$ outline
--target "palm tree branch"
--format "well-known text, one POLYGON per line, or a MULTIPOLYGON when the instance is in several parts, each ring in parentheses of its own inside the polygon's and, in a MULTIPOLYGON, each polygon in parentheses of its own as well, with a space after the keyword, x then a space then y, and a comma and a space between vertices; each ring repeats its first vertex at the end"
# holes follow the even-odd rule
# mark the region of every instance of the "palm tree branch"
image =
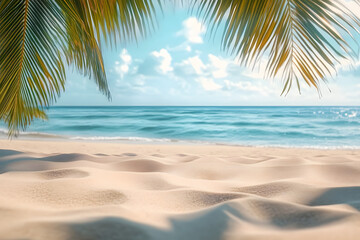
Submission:
POLYGON ((4 120, 8 125, 10 134, 16 133, 19 127, 24 128, 35 118, 41 117, 46 118, 43 109, 54 101, 64 86, 64 70, 58 48, 61 44, 61 25, 62 17, 58 8, 47 1, 21 1, 4 0, 0 6, 0 84, 1 88, 0 95, 0 118, 4 120))
MULTIPOLYGON (((207 0, 192 0, 192 8, 197 8, 199 16, 203 17, 208 24, 217 31, 220 21, 225 24, 221 42, 223 49, 238 58, 241 64, 254 67, 261 62, 262 57, 267 56, 266 77, 274 78, 280 75, 284 83, 283 93, 288 91, 292 85, 291 81, 296 81, 298 86, 301 79, 306 83, 320 90, 320 83, 325 80, 335 72, 336 64, 339 64, 341 58, 353 58, 356 50, 344 40, 349 38, 356 42, 354 34, 359 32, 360 20, 359 15, 349 9, 339 0, 221 0, 217 1, 207 0)), ((360 0, 355 1, 360 4, 360 0)))
POLYGON ((65 80, 64 60, 73 65, 84 74, 95 80, 101 92, 110 98, 103 59, 100 46, 103 39, 107 42, 125 41, 136 40, 138 36, 145 36, 154 26, 155 4, 161 5, 161 0, 110 0, 106 1, 90 0, 79 0, 75 1, 61 0, 0 0, 0 120, 4 120, 10 129, 9 134, 17 133, 19 128, 25 129, 36 117, 47 118, 44 109, 54 102, 64 88, 65 80))

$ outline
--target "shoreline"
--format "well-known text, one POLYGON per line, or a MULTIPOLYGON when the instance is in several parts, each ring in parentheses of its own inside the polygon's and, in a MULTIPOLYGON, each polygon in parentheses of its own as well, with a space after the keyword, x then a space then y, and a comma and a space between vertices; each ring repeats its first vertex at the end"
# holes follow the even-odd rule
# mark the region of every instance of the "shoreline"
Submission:
MULTIPOLYGON (((303 146, 281 145, 257 145, 232 143, 216 142, 197 140, 166 139, 162 139, 137 137, 121 137, 121 139, 100 139, 103 137, 99 137, 99 139, 77 139, 77 137, 64 136, 60 135, 54 135, 54 137, 33 137, 25 136, 9 138, 1 137, 0 135, 0 142, 12 141, 29 142, 35 141, 42 142, 64 142, 85 143, 104 144, 137 145, 171 146, 175 145, 182 146, 215 146, 236 147, 240 148, 279 149, 290 149, 297 150, 295 149, 310 150, 330 150, 338 151, 336 150, 345 151, 360 151, 360 146, 303 146)), ((28 134, 31 135, 32 133, 28 134)))

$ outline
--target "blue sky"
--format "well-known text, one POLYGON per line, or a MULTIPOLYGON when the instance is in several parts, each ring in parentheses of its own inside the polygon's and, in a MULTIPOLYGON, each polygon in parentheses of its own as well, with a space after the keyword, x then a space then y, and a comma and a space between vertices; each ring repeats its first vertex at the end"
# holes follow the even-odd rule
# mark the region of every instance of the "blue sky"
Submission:
POLYGON ((71 67, 67 69, 67 77, 66 90, 57 101, 56 105, 103 105, 107 106, 116 105, 179 105, 183 106, 194 105, 360 105, 360 62, 349 63, 343 61, 338 67, 338 73, 333 78, 329 78, 328 84, 321 87, 322 97, 320 98, 316 90, 303 85, 301 96, 295 87, 287 96, 280 96, 283 85, 280 79, 270 79, 264 80, 264 64, 259 64, 259 68, 251 69, 240 66, 233 57, 220 50, 220 43, 221 31, 214 37, 210 37, 208 33, 208 26, 195 16, 190 14, 187 9, 178 7, 164 10, 163 14, 158 14, 158 27, 153 33, 137 43, 119 44, 113 48, 102 46, 108 81, 112 97, 111 103, 97 89, 97 87, 93 81, 79 74, 71 67))

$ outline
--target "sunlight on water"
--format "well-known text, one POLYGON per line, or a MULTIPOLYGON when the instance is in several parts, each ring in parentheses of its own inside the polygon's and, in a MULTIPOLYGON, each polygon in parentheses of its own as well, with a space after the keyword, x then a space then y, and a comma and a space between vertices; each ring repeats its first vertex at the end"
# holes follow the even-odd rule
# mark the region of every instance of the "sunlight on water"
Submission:
MULTIPOLYGON (((336 148, 360 148, 360 118, 358 114, 360 107, 53 107, 48 111, 49 121, 37 121, 22 135, 44 137, 67 138, 77 140, 110 141, 174 142, 203 142, 263 146, 286 146, 336 148)), ((1 135, 6 136, 5 126, 2 125, 1 135)))

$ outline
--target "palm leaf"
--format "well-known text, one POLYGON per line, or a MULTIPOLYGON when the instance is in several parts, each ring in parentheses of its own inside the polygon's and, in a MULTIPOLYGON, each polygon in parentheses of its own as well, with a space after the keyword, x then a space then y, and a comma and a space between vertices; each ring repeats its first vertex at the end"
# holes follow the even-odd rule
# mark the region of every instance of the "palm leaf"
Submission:
POLYGON ((284 84, 283 93, 288 92, 295 80, 300 91, 299 79, 303 80, 310 86, 315 86, 319 91, 319 84, 332 74, 340 58, 352 58, 355 52, 345 40, 354 39, 352 35, 360 25, 360 20, 358 16, 345 6, 341 0, 223 0, 216 1, 207 0, 192 1, 192 8, 197 8, 199 13, 208 23, 212 24, 212 33, 216 32, 221 22, 225 21, 222 43, 223 49, 237 56, 244 65, 255 66, 264 55, 268 56, 267 72, 266 77, 274 77, 281 74, 284 84))
POLYGON ((66 17, 66 23, 65 27, 67 32, 68 49, 65 52, 66 57, 69 64, 75 64, 79 70, 86 75, 93 76, 98 86, 100 91, 110 98, 110 92, 108 88, 100 46, 100 41, 102 36, 111 43, 118 40, 125 42, 133 40, 137 40, 138 35, 145 36, 154 26, 153 17, 155 13, 155 9, 153 1, 139 0, 110 0, 106 1, 92 0, 81 0, 77 1, 57 0, 64 12, 66 17))
POLYGON ((28 125, 34 118, 41 117, 45 117, 43 107, 48 105, 54 101, 64 87, 65 79, 64 70, 58 45, 60 44, 63 38, 62 27, 63 20, 60 8, 48 1, 30 1, 32 0, 20 1, 2 0, 0 4, 0 118, 6 121, 9 127, 10 133, 14 133, 19 126, 24 127, 28 125))
POLYGON ((100 47, 102 38, 109 42, 136 40, 138 36, 144 36, 154 27, 153 18, 155 11, 154 3, 150 0, 110 0, 106 1, 90 0, 1 0, 0 5, 0 120, 4 120, 8 125, 10 135, 17 133, 19 128, 25 129, 31 123, 34 118, 47 118, 44 109, 55 101, 64 88, 65 81, 64 60, 69 64, 73 64, 84 74, 95 80, 101 92, 110 98, 110 92, 108 88, 102 55, 100 47))

